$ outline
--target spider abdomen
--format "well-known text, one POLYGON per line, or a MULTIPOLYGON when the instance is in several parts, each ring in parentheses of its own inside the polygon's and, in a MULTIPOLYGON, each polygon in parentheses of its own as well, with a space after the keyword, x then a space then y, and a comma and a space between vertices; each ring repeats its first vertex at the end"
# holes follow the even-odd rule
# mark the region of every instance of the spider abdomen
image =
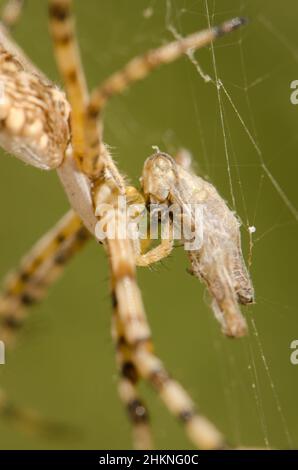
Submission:
POLYGON ((26 163, 41 169, 48 170, 56 168, 61 165, 70 136, 69 121, 70 107, 63 92, 31 71, 25 69, 24 65, 1 45, 0 50, 0 145, 8 152, 15 155, 26 163))

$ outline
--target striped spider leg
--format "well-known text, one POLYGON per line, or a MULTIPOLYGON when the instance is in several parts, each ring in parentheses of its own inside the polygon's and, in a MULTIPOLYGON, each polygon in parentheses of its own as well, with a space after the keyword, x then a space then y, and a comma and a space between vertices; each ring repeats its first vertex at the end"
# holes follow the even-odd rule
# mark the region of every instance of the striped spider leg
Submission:
POLYGON ((109 77, 98 87, 92 91, 87 109, 86 118, 86 134, 91 145, 82 167, 85 173, 93 177, 99 175, 102 168, 101 152, 104 147, 102 140, 103 123, 102 122, 102 114, 105 107, 109 100, 114 96, 122 93, 130 87, 133 83, 144 79, 157 68, 164 64, 170 64, 178 59, 190 50, 196 50, 208 45, 220 37, 230 33, 242 26, 247 21, 243 18, 235 18, 213 28, 194 33, 184 38, 169 43, 156 49, 149 50, 143 55, 136 57, 131 60, 120 70, 116 72, 109 77))
MULTIPOLYGON (((71 257, 81 249, 90 236, 78 217, 73 211, 69 211, 56 225, 52 230, 42 237, 21 262, 17 269, 8 275, 4 282, 0 298, 0 338, 10 350, 15 344, 16 338, 26 319, 28 309, 43 299, 48 289, 61 275, 64 267, 71 257)), ((71 430, 64 426, 49 422, 34 411, 22 408, 12 403, 4 391, 0 389, 0 414, 2 418, 7 420, 27 432, 34 432, 56 438, 58 434, 65 438, 71 430)))
POLYGON ((96 195, 96 204, 98 208, 102 204, 110 204, 111 215, 106 213, 107 219, 115 225, 115 237, 107 238, 105 242, 110 262, 112 277, 112 302, 117 316, 117 320, 123 328, 123 336, 131 352, 131 360, 122 364, 122 376, 127 380, 121 381, 121 385, 130 383, 130 387, 121 388, 121 396, 123 401, 129 404, 129 410, 133 409, 131 401, 131 388, 132 382, 131 375, 132 365, 144 380, 153 386, 168 409, 172 413, 184 424, 187 433, 196 446, 202 448, 216 448, 223 447, 222 436, 208 420, 196 413, 193 402, 185 391, 170 375, 164 367, 162 363, 154 354, 150 328, 147 321, 140 291, 136 281, 135 256, 132 241, 128 238, 118 238, 116 228, 123 228, 127 222, 122 208, 117 206, 118 198, 114 198, 119 194, 116 186, 105 181, 98 189, 96 195))
POLYGON ((172 157, 164 153, 158 152, 146 160, 141 181, 144 193, 149 199, 151 203, 164 203, 182 208, 183 212, 178 223, 183 225, 182 238, 191 263, 191 272, 206 284, 212 298, 212 306, 215 316, 220 323, 225 334, 232 337, 239 337, 245 335, 247 331, 246 322, 240 311, 238 304, 248 304, 253 302, 254 293, 251 281, 241 252, 240 229, 240 221, 228 207, 213 185, 193 173, 190 168, 188 163, 181 161, 182 164, 177 163, 172 157), (185 231, 192 235, 198 231, 198 227, 202 227, 198 247, 185 238, 185 231))
POLYGON ((118 394, 127 412, 129 420, 132 424, 132 436, 134 449, 138 450, 154 448, 150 426, 148 410, 145 403, 139 395, 136 386, 139 382, 141 377, 136 368, 133 356, 133 349, 128 343, 125 337, 123 327, 121 323, 117 309, 115 304, 112 319, 112 335, 116 352, 116 360, 119 372, 118 394))
POLYGON ((21 261, 17 269, 10 273, 4 281, 0 298, 0 337, 5 343, 7 347, 12 347, 15 343, 16 335, 22 327, 26 319, 28 308, 43 300, 51 285, 59 279, 67 262, 71 259, 74 254, 78 252, 91 237, 90 233, 86 229, 77 215, 71 209, 56 225, 37 242, 21 261))

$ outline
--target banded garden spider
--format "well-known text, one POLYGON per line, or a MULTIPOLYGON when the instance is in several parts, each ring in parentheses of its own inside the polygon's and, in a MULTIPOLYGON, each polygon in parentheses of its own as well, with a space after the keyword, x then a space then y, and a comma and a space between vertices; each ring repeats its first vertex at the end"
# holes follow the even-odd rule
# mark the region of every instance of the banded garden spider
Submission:
MULTIPOLYGON (((90 239, 96 237, 96 224, 101 218, 95 210, 102 204, 109 203, 116 216, 116 223, 125 224, 122 211, 118 208, 118 195, 126 196, 128 203, 151 201, 182 204, 184 199, 195 197, 207 205, 210 237, 203 251, 190 253, 193 274, 205 281, 214 300, 214 311, 229 336, 242 336, 246 331, 245 322, 238 308, 238 303, 250 303, 253 299, 253 290, 242 258, 239 234, 239 224, 213 186, 194 175, 184 159, 173 159, 160 151, 145 162, 141 192, 126 184, 103 141, 103 109, 111 97, 124 91, 130 84, 144 78, 158 66, 174 61, 191 49, 197 49, 211 43, 220 36, 231 32, 243 24, 243 19, 236 18, 218 26, 175 41, 134 59, 89 94, 80 58, 70 0, 49 0, 50 29, 59 70, 64 80, 67 97, 35 67, 11 38, 9 30, 16 22, 22 7, 22 0, 10 0, 4 12, 0 33, 0 77, 4 86, 4 93, 0 105, 0 143, 6 150, 32 165, 42 169, 56 169, 72 208, 34 247, 22 261, 18 269, 6 279, 0 302, 1 338, 8 346, 13 344, 17 332, 25 320, 26 309, 43 298, 50 285, 59 277, 67 261, 90 239)), ((113 335, 119 372, 119 395, 128 412, 132 424, 135 448, 146 449, 153 447, 147 409, 137 390, 138 383, 142 378, 154 387, 170 412, 182 422, 189 437, 198 448, 213 449, 226 447, 222 435, 208 419, 196 412, 193 402, 184 390, 168 373, 159 359, 154 355, 150 331, 136 279, 136 265, 148 266, 170 254, 173 244, 171 236, 149 252, 144 254, 140 242, 133 243, 129 237, 123 239, 117 237, 104 239, 103 244, 109 258, 113 309, 113 335)), ((1 393, 0 413, 39 429, 43 424, 38 418, 17 408, 1 393)), ((192 213, 187 222, 192 225, 192 213)))

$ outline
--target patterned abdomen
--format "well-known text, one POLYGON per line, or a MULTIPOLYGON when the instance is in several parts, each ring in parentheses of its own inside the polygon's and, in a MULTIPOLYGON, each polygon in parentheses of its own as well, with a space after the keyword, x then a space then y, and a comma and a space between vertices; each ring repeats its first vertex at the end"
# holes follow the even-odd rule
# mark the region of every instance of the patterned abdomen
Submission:
POLYGON ((63 92, 32 71, 27 69, 11 54, 0 43, 0 146, 10 153, 21 159, 25 162, 41 169, 48 170, 58 167, 62 163, 65 151, 70 138, 69 121, 70 107, 63 92))

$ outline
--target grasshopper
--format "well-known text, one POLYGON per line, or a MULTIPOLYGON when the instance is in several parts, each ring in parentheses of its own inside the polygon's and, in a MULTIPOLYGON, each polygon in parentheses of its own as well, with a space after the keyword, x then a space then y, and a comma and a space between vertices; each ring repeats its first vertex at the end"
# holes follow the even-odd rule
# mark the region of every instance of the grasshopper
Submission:
POLYGON ((186 208, 180 222, 186 225, 187 233, 196 233, 198 220, 197 213, 199 207, 201 216, 200 227, 202 235, 199 249, 191 246, 182 234, 182 242, 190 260, 191 267, 190 272, 206 284, 212 299, 212 309, 225 334, 231 337, 240 337, 246 334, 247 330, 246 322, 238 305, 251 304, 254 300, 254 292, 251 279, 245 264, 241 248, 240 226, 241 224, 238 218, 212 184, 193 173, 189 159, 180 154, 176 160, 166 153, 159 151, 145 161, 141 182, 145 196, 150 204, 162 204, 173 205, 181 209, 186 208))

